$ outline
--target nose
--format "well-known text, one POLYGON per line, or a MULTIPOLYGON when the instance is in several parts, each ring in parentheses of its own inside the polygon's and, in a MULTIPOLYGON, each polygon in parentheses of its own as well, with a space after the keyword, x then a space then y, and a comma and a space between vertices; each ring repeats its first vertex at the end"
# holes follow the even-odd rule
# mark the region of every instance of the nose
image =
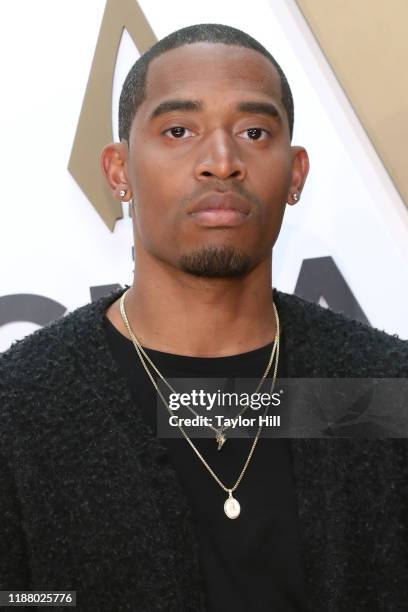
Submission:
POLYGON ((234 141, 232 136, 221 129, 217 129, 207 136, 204 140, 195 169, 195 175, 198 180, 204 180, 208 177, 223 179, 234 178, 240 180, 244 179, 246 175, 246 167, 239 153, 237 145, 234 141))

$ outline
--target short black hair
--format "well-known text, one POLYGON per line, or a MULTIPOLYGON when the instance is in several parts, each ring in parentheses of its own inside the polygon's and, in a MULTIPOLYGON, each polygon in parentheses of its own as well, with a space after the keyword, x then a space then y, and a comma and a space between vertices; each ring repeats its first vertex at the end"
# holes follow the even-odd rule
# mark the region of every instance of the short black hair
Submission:
POLYGON ((136 111, 145 98, 146 77, 149 65, 152 60, 167 51, 186 45, 199 42, 219 43, 238 46, 258 51, 270 61, 276 69, 280 77, 282 96, 282 102, 288 117, 290 137, 292 140, 294 119, 294 107, 292 95, 286 76, 273 56, 256 40, 241 30, 226 25, 216 24, 198 24, 177 30, 156 43, 136 61, 130 70, 123 84, 119 102, 119 138, 128 141, 131 127, 136 111))

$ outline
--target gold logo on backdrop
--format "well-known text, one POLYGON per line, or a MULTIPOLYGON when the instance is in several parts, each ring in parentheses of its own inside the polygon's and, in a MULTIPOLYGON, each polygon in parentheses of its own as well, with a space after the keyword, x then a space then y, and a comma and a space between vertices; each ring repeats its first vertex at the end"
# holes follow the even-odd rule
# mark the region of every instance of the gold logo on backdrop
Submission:
POLYGON ((100 154, 103 147, 113 140, 112 123, 112 90, 116 61, 123 30, 127 30, 140 54, 142 54, 156 42, 156 38, 136 0, 107 0, 78 124, 68 167, 69 171, 108 228, 113 232, 116 220, 123 217, 121 203, 114 200, 104 181, 100 167, 100 154))
POLYGON ((408 40, 406 35, 408 18, 408 4, 406 0, 394 0, 390 2, 374 2, 370 0, 333 0, 329 3, 325 0, 296 0, 315 37, 332 68, 338 81, 343 88, 361 123, 407 207, 408 203, 408 174, 406 170, 406 144, 408 137, 408 93, 407 80, 401 68, 408 56, 408 40))

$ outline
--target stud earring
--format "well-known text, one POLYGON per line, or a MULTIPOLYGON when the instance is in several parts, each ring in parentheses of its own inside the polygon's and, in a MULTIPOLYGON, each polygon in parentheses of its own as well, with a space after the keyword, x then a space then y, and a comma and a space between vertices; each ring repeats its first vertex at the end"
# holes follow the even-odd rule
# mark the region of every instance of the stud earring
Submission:
POLYGON ((297 203, 300 198, 300 193, 297 191, 295 191, 292 196, 293 200, 297 203))
POLYGON ((120 197, 123 199, 126 194, 126 191, 123 189, 122 188, 119 192, 120 197))

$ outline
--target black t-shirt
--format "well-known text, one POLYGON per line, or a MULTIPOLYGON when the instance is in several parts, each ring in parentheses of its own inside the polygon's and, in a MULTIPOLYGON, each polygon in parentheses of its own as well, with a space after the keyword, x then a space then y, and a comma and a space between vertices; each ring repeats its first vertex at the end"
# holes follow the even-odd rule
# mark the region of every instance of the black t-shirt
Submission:
MULTIPOLYGON (((224 512, 224 503, 228 496, 210 474, 184 438, 161 439, 190 501, 199 545, 201 570, 205 579, 208 610, 212 612, 231 610, 235 612, 288 612, 307 610, 304 588, 304 579, 289 440, 282 438, 268 438, 261 435, 245 474, 234 495, 241 505, 241 515, 235 519, 229 519, 224 512)), ((272 343, 255 350, 232 356, 211 358, 182 356, 146 349, 147 354, 165 378, 234 377, 261 379, 272 348, 272 343)), ((110 349, 121 370, 127 379, 132 396, 146 421, 156 432, 156 392, 142 365, 132 342, 119 332, 105 315, 104 322, 110 349)), ((227 486, 233 486, 239 476, 254 439, 229 437, 220 451, 213 437, 193 439, 195 445, 218 477, 227 486)), ((284 330, 280 339, 280 356, 277 377, 285 377, 284 346, 284 330)))

